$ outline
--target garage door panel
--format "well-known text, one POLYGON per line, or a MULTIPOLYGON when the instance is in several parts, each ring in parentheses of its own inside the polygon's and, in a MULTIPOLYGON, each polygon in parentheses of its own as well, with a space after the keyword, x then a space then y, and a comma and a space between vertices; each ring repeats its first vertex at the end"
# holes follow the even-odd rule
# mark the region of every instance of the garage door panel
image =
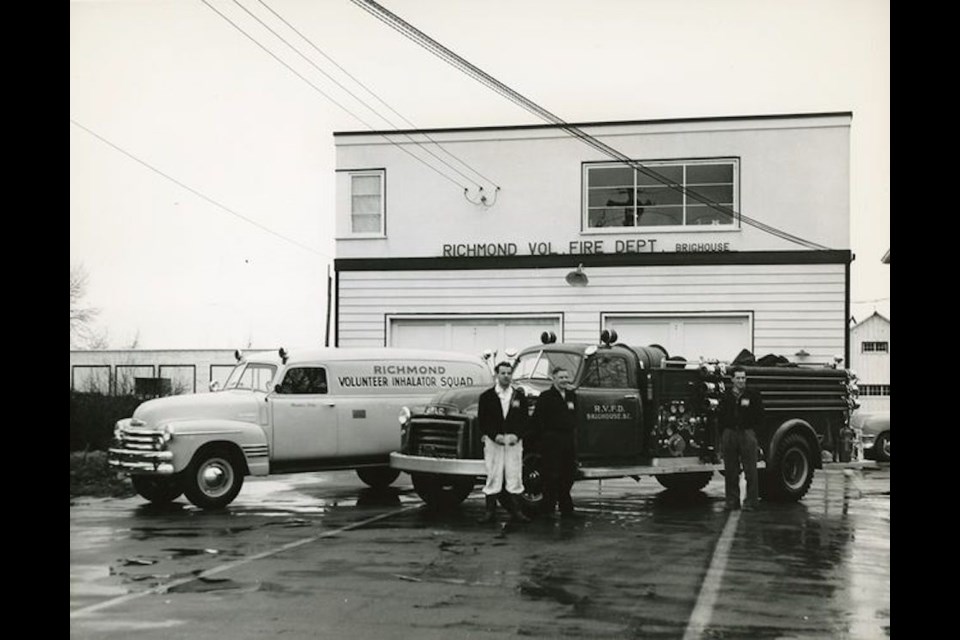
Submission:
POLYGON ((749 317, 745 316, 703 316, 691 317, 679 316, 635 317, 623 316, 606 318, 605 327, 617 330, 620 342, 638 346, 658 344, 664 347, 670 356, 681 356, 691 361, 701 358, 731 361, 743 348, 752 349, 752 340, 749 317))
POLYGON ((541 332, 552 331, 560 336, 560 322, 558 317, 512 318, 501 318, 459 316, 455 318, 390 318, 389 346, 398 347, 451 350, 475 355, 492 348, 502 354, 509 348, 520 349, 539 342, 541 332))

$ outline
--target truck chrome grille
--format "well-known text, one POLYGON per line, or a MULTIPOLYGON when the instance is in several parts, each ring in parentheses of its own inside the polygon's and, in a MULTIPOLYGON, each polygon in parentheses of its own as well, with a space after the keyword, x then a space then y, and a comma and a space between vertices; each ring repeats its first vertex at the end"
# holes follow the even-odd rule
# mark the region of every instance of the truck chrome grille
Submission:
POLYGON ((463 458, 466 448, 466 422, 462 420, 430 418, 423 417, 412 419, 410 427, 409 454, 441 458, 463 458))

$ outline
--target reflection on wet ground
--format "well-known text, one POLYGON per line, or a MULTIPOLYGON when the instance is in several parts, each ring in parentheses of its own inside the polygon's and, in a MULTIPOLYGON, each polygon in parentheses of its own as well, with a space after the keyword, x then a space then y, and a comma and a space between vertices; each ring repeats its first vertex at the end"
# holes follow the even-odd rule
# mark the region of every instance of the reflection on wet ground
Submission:
MULTIPOLYGON (((538 520, 526 525, 506 524, 502 509, 499 524, 477 525, 484 503, 476 494, 456 510, 441 513, 419 508, 342 533, 337 528, 417 501, 408 485, 378 491, 353 484, 250 482, 236 502, 220 512, 202 512, 182 502, 161 511, 131 502, 86 514, 90 526, 72 525, 77 537, 71 565, 71 607, 122 591, 133 592, 180 580, 169 592, 172 601, 210 608, 208 616, 226 606, 273 621, 269 632, 296 634, 303 616, 313 619, 315 632, 357 629, 360 637, 397 636, 399 620, 404 637, 443 638, 468 635, 553 637, 682 638, 728 516, 722 509, 722 478, 716 477, 704 491, 686 499, 664 491, 653 480, 579 483, 573 493, 578 510, 587 517, 576 522, 538 520), (200 576, 206 569, 328 531, 333 534, 217 576, 200 576), (94 570, 95 549, 110 548, 109 573, 94 570), (288 606, 297 614, 285 617, 276 610, 288 606)), ((758 511, 739 514, 717 600, 703 638, 874 638, 889 635, 889 471, 884 475, 818 472, 808 497, 796 504, 763 503, 758 511)), ((150 613, 146 598, 138 611, 150 613)))

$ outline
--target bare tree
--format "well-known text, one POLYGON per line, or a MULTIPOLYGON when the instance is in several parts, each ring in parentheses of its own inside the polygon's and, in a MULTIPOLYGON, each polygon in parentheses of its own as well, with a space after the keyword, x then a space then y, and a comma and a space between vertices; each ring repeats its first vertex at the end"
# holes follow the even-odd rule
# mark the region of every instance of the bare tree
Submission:
POLYGON ((94 326, 94 322, 99 313, 99 308, 84 306, 83 302, 86 292, 88 277, 87 271, 82 264, 71 265, 70 278, 70 348, 105 349, 108 345, 108 338, 106 330, 99 330, 94 326))

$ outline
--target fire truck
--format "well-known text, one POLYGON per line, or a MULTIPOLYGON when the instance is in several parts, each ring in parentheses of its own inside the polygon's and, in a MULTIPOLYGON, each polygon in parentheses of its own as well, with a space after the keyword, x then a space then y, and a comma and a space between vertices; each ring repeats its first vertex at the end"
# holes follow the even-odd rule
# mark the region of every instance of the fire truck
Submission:
MULTIPOLYGON (((527 393, 532 414, 538 395, 550 387, 552 370, 559 365, 571 372, 578 399, 576 442, 579 480, 652 476, 670 492, 697 492, 706 486, 715 472, 723 472, 716 412, 725 387, 730 384, 729 364, 717 361, 689 361, 671 356, 659 345, 636 347, 618 343, 616 331, 604 331, 598 344, 557 343, 551 331, 541 335, 542 344, 523 349, 516 355, 513 381, 527 393)), ((763 394, 765 421, 757 436, 759 489, 762 500, 797 501, 807 493, 816 470, 832 467, 861 468, 872 464, 864 461, 860 438, 849 417, 857 405, 856 374, 833 363, 802 366, 776 357, 776 364, 760 363, 745 366, 749 386, 763 394)), ((416 493, 431 507, 446 508, 461 504, 485 475, 481 435, 477 421, 478 398, 484 386, 441 391, 426 406, 401 410, 401 449, 390 455, 390 466, 409 473, 416 493)), ((543 498, 537 438, 528 436, 524 443, 524 506, 533 510, 543 498)))

